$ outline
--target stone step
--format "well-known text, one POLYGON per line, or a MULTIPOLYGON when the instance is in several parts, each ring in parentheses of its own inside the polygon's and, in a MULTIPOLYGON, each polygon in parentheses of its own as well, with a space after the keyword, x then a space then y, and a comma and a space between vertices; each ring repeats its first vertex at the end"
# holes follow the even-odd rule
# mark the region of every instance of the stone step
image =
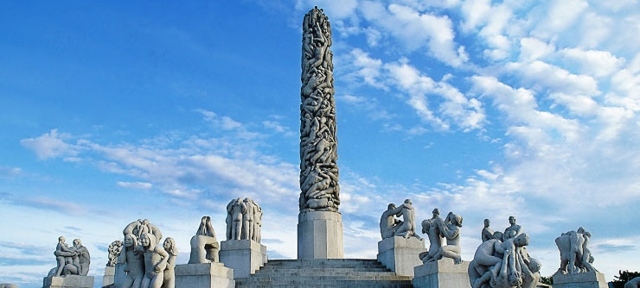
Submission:
POLYGON ((312 260, 269 260, 259 271, 247 278, 236 279, 236 287, 361 287, 365 288, 390 287, 411 287, 411 277, 398 276, 375 260, 367 259, 316 259, 312 260))

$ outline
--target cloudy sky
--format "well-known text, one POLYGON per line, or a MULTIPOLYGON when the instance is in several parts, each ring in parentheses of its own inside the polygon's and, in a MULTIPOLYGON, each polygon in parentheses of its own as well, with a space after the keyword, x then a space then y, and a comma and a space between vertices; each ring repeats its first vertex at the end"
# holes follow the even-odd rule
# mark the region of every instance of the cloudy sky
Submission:
POLYGON ((56 263, 53 254, 58 236, 81 238, 92 254, 91 274, 101 284, 109 243, 122 237, 122 230, 129 222, 146 217, 178 242, 179 264, 188 262, 189 241, 203 215, 211 215, 220 240, 224 240, 224 207, 234 197, 252 197, 264 210, 263 242, 272 258, 295 258, 298 190, 301 24, 304 14, 315 5, 322 7, 332 23, 341 193, 346 258, 376 258, 379 218, 388 203, 413 199, 419 220, 428 218, 433 207, 463 215, 463 259, 470 260, 479 242, 483 218, 490 218, 495 231, 508 227, 508 215, 514 215, 532 239, 528 252, 543 262, 542 276, 551 276, 559 266, 559 254, 553 240, 562 233, 582 226, 592 233, 591 247, 597 267, 610 281, 619 269, 640 270, 640 212, 640 6, 637 0, 599 1, 448 0, 430 1, 322 1, 204 1, 200 3, 51 1, 34 3, 10 1, 0 2, 0 150, 0 205, 3 232, 0 241, 0 283, 15 283, 23 287, 41 287, 42 279, 56 263))

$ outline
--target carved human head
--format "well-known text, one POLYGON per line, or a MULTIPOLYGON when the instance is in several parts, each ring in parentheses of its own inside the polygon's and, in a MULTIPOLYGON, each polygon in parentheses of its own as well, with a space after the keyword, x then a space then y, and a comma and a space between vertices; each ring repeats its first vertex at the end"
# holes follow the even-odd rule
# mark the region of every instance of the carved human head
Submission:
POLYGON ((147 247, 149 248, 154 247, 157 242, 156 238, 153 234, 149 233, 143 233, 140 237, 140 241, 143 247, 147 247))
POLYGON ((60 243, 64 243, 66 240, 64 236, 59 236, 58 240, 60 243))
POLYGON ((489 227, 490 225, 490 220, 488 219, 484 219, 484 227, 489 227))
POLYGON ((177 255, 175 240, 171 237, 167 237, 164 242, 163 245, 163 249, 164 247, 165 251, 172 255, 177 255))
POLYGON ((396 208, 395 204, 393 203, 389 203, 388 206, 388 210, 391 210, 396 208))
POLYGON ((511 224, 515 224, 516 222, 516 218, 513 216, 509 216, 509 223, 511 224))
POLYGON ((82 246, 81 240, 78 238, 74 239, 73 242, 74 246, 78 247, 82 246))
POLYGON ((126 234, 124 238, 124 243, 125 247, 135 247, 136 245, 136 241, 135 237, 131 234, 126 234))
POLYGON ((528 235, 525 233, 521 233, 523 234, 520 234, 513 240, 515 245, 519 247, 527 246, 528 245, 530 240, 528 235))
POLYGON ((503 241, 503 233, 499 231, 495 231, 493 234, 494 239, 497 239, 503 241))
POLYGON ((434 217, 437 216, 441 215, 440 214, 439 210, 440 209, 436 208, 434 209, 433 209, 432 213, 434 217))

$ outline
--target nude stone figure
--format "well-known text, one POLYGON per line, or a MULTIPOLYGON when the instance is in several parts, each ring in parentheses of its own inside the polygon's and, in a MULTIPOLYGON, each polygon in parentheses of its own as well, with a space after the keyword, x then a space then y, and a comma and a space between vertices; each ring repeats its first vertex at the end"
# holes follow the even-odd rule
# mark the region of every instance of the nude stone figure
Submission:
POLYGON ((424 252, 419 255, 419 257, 424 263, 432 261, 436 261, 441 258, 436 258, 439 254, 442 247, 442 234, 439 227, 438 223, 443 221, 439 215, 440 215, 439 209, 435 208, 432 212, 432 218, 427 220, 422 221, 422 233, 427 234, 430 241, 430 245, 427 252, 424 252))
POLYGON ((516 224, 516 219, 514 216, 510 216, 509 219, 510 226, 506 228, 503 234, 504 240, 514 238, 521 233, 522 233, 522 229, 521 226, 516 224))
POLYGON ((168 255, 167 264, 163 274, 163 281, 162 288, 175 288, 175 271, 176 259, 178 252, 174 239, 170 237, 167 237, 164 242, 163 245, 164 250, 166 251, 168 255))
POLYGON ((598 271, 590 264, 594 261, 587 243, 592 235, 581 227, 576 231, 569 231, 556 238, 555 242, 560 252, 561 263, 558 272, 564 274, 572 274, 590 271, 598 271))
POLYGON ((415 210, 410 199, 406 199, 403 204, 398 207, 399 210, 398 215, 403 217, 403 223, 399 224, 395 232, 395 236, 401 236, 405 238, 411 237, 411 236, 415 237, 420 238, 415 232, 415 210))
POLYGON ((123 288, 140 288, 144 275, 144 255, 142 249, 138 244, 134 234, 127 234, 124 239, 123 249, 118 259, 118 263, 125 263, 124 270, 126 274, 126 277, 124 281, 123 288))
POLYGON ((490 227, 490 220, 488 219, 484 219, 484 226, 481 233, 481 238, 483 242, 488 241, 486 240, 494 239, 494 235, 493 237, 494 232, 490 227))
POLYGON ((388 206, 387 210, 382 213, 380 220, 380 231, 382 239, 389 238, 394 236, 398 226, 402 224, 402 221, 396 218, 396 214, 399 212, 395 204, 391 203, 388 206))
POLYGON ((189 264, 219 262, 219 243, 217 240, 214 229, 211 223, 211 220, 209 216, 203 216, 196 234, 190 240, 191 250, 189 264))
POLYGON ((436 259, 440 259, 441 257, 445 257, 453 259, 455 264, 459 264, 462 263, 461 254, 460 237, 460 229, 462 226, 463 218, 459 215, 454 214, 451 212, 447 215, 446 221, 442 222, 437 221, 436 224, 441 233, 447 241, 447 246, 441 247, 439 252, 432 258, 436 259))
POLYGON ((140 237, 141 245, 144 252, 144 263, 145 271, 141 286, 143 288, 159 288, 162 286, 164 278, 164 274, 169 256, 167 252, 161 247, 157 245, 158 241, 152 233, 143 233, 140 237))

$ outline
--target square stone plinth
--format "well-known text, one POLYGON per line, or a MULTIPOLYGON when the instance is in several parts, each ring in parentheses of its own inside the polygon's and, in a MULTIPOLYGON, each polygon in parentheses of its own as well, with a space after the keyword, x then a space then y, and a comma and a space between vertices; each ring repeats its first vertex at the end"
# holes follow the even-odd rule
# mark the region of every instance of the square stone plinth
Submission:
POLYGON ((225 266, 233 269, 235 279, 248 277, 263 266, 267 261, 267 250, 265 246, 255 241, 249 240, 229 240, 221 242, 221 247, 219 252, 220 260, 225 266))
POLYGON ((565 274, 557 273, 552 276, 553 280, 553 287, 556 288, 606 288, 609 286, 605 280, 604 274, 596 271, 589 271, 589 272, 570 274, 565 274))
POLYGON ((233 277, 233 269, 227 268, 221 263, 204 263, 202 264, 190 264, 176 265, 175 269, 176 283, 176 287, 185 288, 235 288, 235 281, 233 277))
POLYGON ((48 276, 43 279, 43 288, 69 288, 73 287, 84 288, 92 288, 94 285, 94 278, 95 277, 91 276, 68 275, 64 276, 48 276))
POLYGON ((466 288, 470 287, 470 284, 468 271, 469 263, 468 261, 463 261, 459 264, 454 264, 453 260, 449 258, 443 258, 443 259, 418 266, 414 268, 414 278, 412 282, 413 286, 417 288, 466 288))
POLYGON ((299 213, 298 232, 298 259, 304 260, 315 259, 339 259, 344 257, 343 240, 343 227, 341 219, 341 214, 337 212, 323 211, 310 211, 299 213))
POLYGON ((414 267, 422 265, 422 262, 419 258, 419 254, 426 251, 424 239, 419 239, 415 237, 406 238, 399 236, 395 236, 378 241, 378 250, 377 261, 396 273, 397 275, 404 276, 414 276, 414 267))

